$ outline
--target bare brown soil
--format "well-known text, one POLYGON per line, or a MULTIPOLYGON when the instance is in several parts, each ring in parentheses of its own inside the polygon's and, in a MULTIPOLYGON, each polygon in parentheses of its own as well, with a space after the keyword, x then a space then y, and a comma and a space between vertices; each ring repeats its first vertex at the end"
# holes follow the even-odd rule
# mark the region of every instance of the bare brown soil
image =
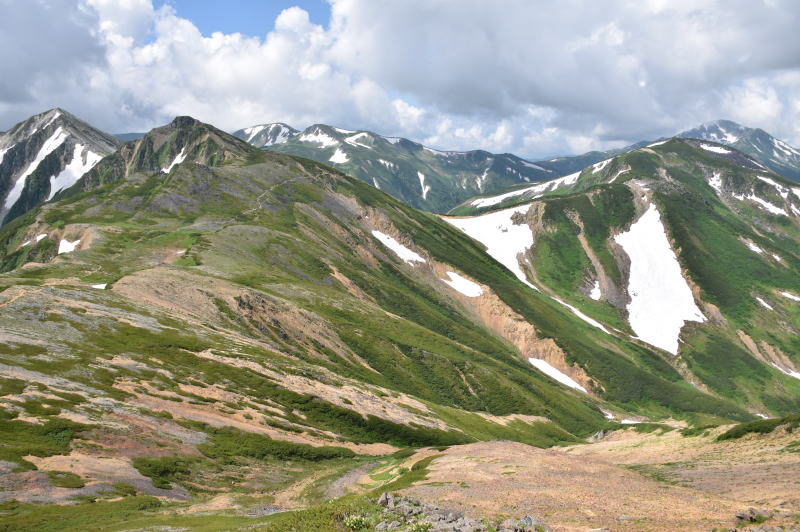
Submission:
POLYGON ((556 449, 544 450, 513 442, 486 442, 453 447, 432 462, 427 481, 407 490, 409 494, 422 500, 448 507, 457 507, 471 514, 493 517, 518 517, 527 513, 542 519, 556 531, 574 531, 601 528, 612 530, 709 530, 715 527, 728 527, 732 525, 735 512, 741 509, 741 504, 733 500, 694 489, 656 481, 621 466, 589 456, 578 456, 556 449))

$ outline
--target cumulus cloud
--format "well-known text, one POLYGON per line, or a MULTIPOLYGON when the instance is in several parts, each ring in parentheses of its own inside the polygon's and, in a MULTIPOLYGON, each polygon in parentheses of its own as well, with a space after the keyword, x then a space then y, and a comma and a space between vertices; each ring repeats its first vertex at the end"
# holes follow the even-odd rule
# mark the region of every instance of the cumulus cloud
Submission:
POLYGON ((379 2, 368 0, 332 0, 329 28, 313 24, 304 10, 293 6, 283 11, 263 38, 217 33, 205 35, 167 5, 155 10, 150 0, 63 0, 0 1, 0 129, 36 111, 59 105, 110 131, 146 130, 185 113, 230 130, 266 121, 283 121, 298 127, 320 122, 412 138, 442 149, 488 149, 534 157, 621 146, 634 141, 662 136, 717 118, 728 118, 767 130, 800 145, 800 34, 796 33, 800 4, 791 0, 772 0, 761 3, 744 0, 621 0, 600 3, 584 0, 554 2, 458 0, 379 2))

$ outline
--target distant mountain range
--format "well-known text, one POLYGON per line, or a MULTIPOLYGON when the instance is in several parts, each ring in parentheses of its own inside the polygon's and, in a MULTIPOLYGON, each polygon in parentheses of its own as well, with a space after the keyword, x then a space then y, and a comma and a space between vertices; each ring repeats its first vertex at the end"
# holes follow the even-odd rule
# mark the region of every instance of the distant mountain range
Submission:
MULTIPOLYGON (((592 151, 584 154, 531 162, 512 154, 495 154, 481 150, 461 152, 436 150, 404 138, 382 136, 369 131, 344 129, 322 124, 313 125, 301 131, 283 123, 269 123, 237 130, 234 135, 257 147, 309 158, 331 165, 381 189, 412 206, 433 212, 444 213, 473 196, 507 191, 527 183, 546 181, 571 174, 603 160, 647 145, 651 141, 641 141, 623 148, 605 151, 592 151)), ((732 145, 775 171, 792 179, 800 179, 800 151, 760 130, 747 128, 728 121, 720 120, 682 133, 677 136, 705 139, 732 145)))

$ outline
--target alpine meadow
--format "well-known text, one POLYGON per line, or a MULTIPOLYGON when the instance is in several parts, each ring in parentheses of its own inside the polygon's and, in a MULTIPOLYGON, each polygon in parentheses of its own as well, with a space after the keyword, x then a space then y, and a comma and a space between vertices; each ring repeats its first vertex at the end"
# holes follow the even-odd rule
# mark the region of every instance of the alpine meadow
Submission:
POLYGON ((313 0, 291 2, 152 0, 0 0, 0 126, 0 403, 0 531, 444 531, 455 532, 800 530, 800 148, 800 7, 794 2, 535 2, 313 0))

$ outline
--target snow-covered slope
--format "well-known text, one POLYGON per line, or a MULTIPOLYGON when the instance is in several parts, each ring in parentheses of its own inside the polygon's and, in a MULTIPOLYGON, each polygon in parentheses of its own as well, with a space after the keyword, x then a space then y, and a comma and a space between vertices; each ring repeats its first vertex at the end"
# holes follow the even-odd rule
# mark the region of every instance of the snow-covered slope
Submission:
POLYGON ((57 192, 71 186, 105 156, 115 151, 120 144, 115 138, 92 127, 61 109, 54 109, 30 118, 16 125, 0 137, 0 220, 5 222, 22 214, 54 196, 57 192))
POLYGON ((299 131, 284 123, 274 123, 260 124, 235 131, 233 135, 259 148, 262 148, 286 142, 293 137, 299 134, 299 131))
POLYGON ((668 240, 657 206, 651 203, 642 216, 626 232, 616 236, 615 240, 623 249, 630 259, 630 272, 627 290, 631 300, 627 308, 630 326, 641 340, 667 351, 674 355, 678 353, 679 334, 686 321, 702 322, 707 320, 695 303, 692 292, 682 274, 680 265, 668 240))

